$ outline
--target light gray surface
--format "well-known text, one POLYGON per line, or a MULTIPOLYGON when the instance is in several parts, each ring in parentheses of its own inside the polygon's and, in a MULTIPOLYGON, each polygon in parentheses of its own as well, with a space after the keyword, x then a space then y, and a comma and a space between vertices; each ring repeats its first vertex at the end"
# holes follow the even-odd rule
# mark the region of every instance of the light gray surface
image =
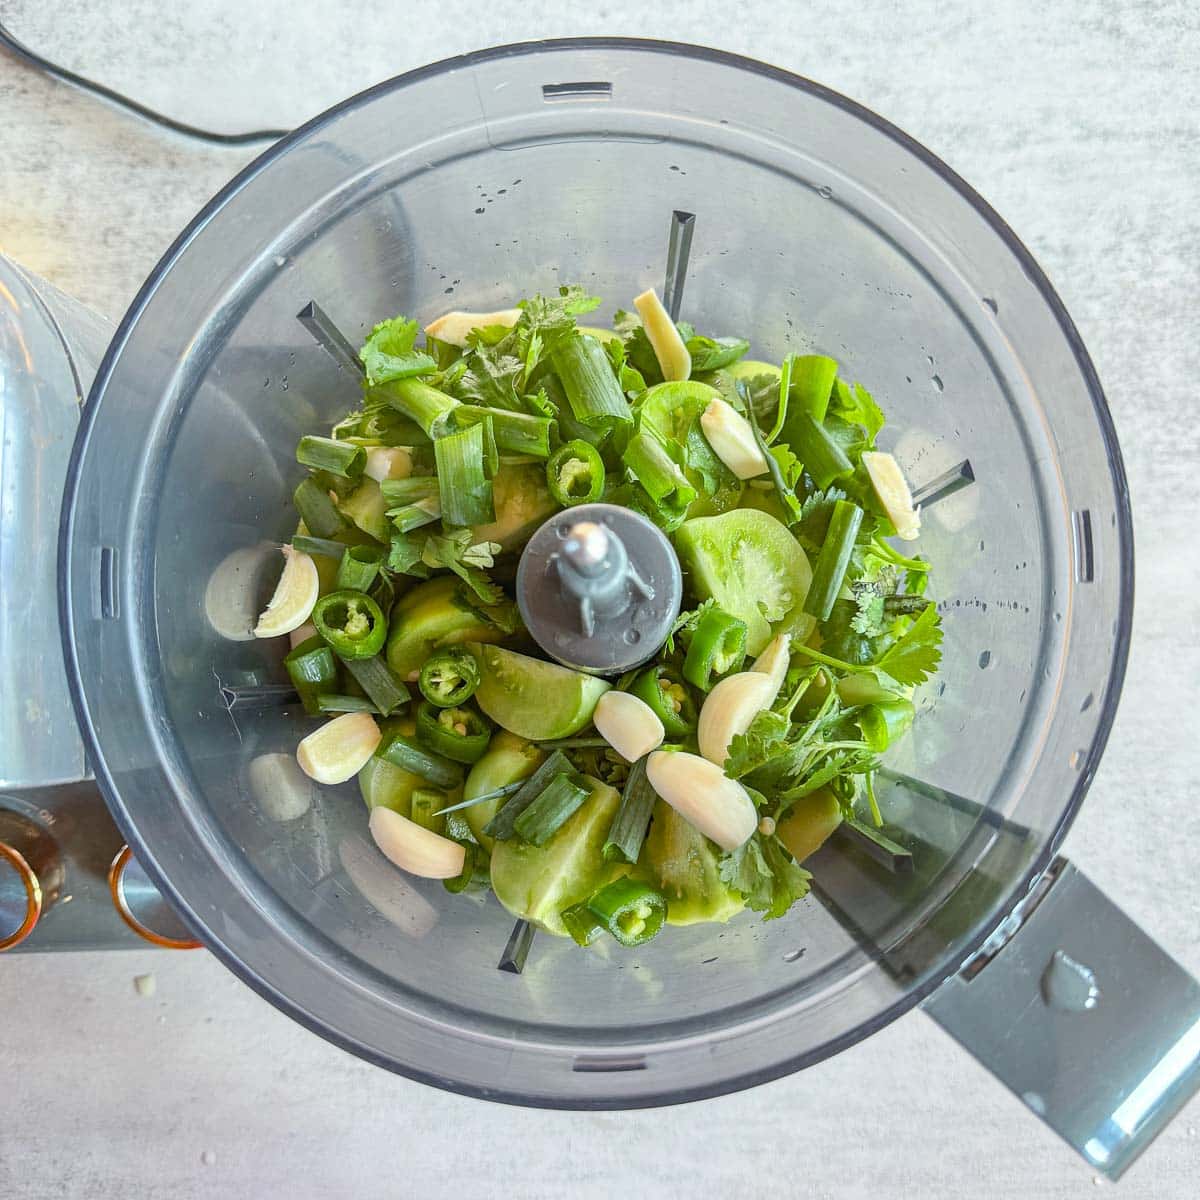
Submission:
MULTIPOLYGON (((73 65, 188 119, 232 127, 293 122, 378 79, 441 56, 494 42, 575 33, 621 33, 690 39, 756 55, 816 78, 885 114, 947 160, 980 190, 1034 250, 1078 323, 1108 392, 1130 470, 1138 540, 1139 595, 1129 679, 1107 757, 1066 849, 1191 971, 1200 972, 1199 806, 1200 734, 1192 693, 1200 665, 1200 572, 1191 543, 1196 507, 1184 483, 1200 449, 1196 418, 1200 149, 1200 20, 1191 4, 945 5, 744 4, 667 4, 653 17, 627 2, 588 5, 420 3, 269 4, 21 1, 0 6, 16 33, 73 65)), ((1053 1197, 1095 1194, 1091 1172, 929 1021, 915 1013, 831 1062, 753 1092, 677 1109, 628 1114, 542 1114, 462 1100, 386 1075, 318 1041, 267 1006, 204 954, 137 953, 0 959, 0 1197, 421 1196, 696 1196, 1053 1197), (154 972, 156 996, 138 996, 132 979, 154 972)), ((250 154, 209 149, 167 136, 0 57, 0 243, 8 254, 116 317, 176 231, 250 154)), ((1125 1197, 1193 1197, 1200 1163, 1200 1112, 1194 1104, 1119 1186, 1125 1197)))

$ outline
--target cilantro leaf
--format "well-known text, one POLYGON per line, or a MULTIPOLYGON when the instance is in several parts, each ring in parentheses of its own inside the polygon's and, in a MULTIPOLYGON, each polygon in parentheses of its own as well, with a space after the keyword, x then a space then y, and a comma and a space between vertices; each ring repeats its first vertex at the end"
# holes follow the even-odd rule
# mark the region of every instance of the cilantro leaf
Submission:
POLYGON ((633 399, 646 389, 645 379, 637 369, 629 364, 625 343, 617 338, 610 338, 604 344, 604 348, 622 389, 626 396, 633 399))
POLYGON ((421 532, 412 532, 406 533, 392 532, 387 567, 390 571, 422 578, 428 578, 430 571, 422 560, 424 549, 428 534, 421 532))
POLYGON ((726 775, 734 780, 750 774, 774 759, 788 755, 791 749, 787 739, 791 729, 791 717, 767 709, 756 715, 745 733, 734 735, 724 767, 726 775))
POLYGON ((728 366, 738 361, 749 351, 750 345, 746 339, 730 337, 711 338, 692 334, 684 340, 692 362, 692 372, 696 374, 714 371, 728 366))
POLYGON ((450 386, 451 394, 461 400, 482 406, 517 411, 524 409, 518 390, 525 374, 525 365, 519 357, 476 346, 464 356, 465 370, 450 386))
POLYGON ((884 414, 867 390, 857 383, 852 387, 840 379, 835 379, 828 412, 849 423, 859 425, 865 428, 868 439, 872 443, 885 422, 884 414))
POLYGON ((873 638, 881 636, 889 624, 885 608, 885 599, 893 595, 897 588, 897 572, 891 564, 874 559, 875 571, 851 584, 850 590, 856 609, 851 625, 854 631, 866 637, 873 638))
POLYGON ((943 635, 940 616, 931 602, 916 618, 908 629, 880 656, 875 665, 899 683, 915 685, 923 682, 936 670, 941 658, 940 647, 943 635))
POLYGON ((756 832, 746 843, 721 858, 719 865, 720 878, 731 889, 741 894, 750 908, 764 914, 764 920, 782 917, 795 901, 808 894, 811 875, 796 863, 776 836, 764 837, 756 832))
POLYGON ((614 316, 613 327, 621 338, 628 364, 640 374, 647 387, 664 381, 657 358, 638 316, 619 309, 614 316))
POLYGON ((430 568, 445 568, 454 572, 484 605, 497 605, 505 599, 504 591, 485 574, 485 569, 494 566, 494 555, 501 550, 499 543, 487 542, 474 543, 471 530, 465 529, 444 535, 430 534, 422 547, 421 561, 430 568))
POLYGON ((391 381, 434 373, 438 368, 438 363, 429 354, 413 349, 419 326, 417 321, 398 316, 375 326, 359 352, 368 384, 374 386, 391 381))

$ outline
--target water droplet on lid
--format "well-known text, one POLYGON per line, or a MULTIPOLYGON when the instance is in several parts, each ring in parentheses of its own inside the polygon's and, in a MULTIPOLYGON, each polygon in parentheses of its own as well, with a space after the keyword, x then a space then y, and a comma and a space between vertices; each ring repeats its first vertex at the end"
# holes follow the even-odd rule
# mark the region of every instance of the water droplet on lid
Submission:
POLYGON ((833 195, 833 189, 827 185, 822 185, 816 189, 818 194, 825 199, 830 199, 833 195))
POLYGON ((1102 997, 1094 971, 1084 963, 1079 962, 1060 949, 1055 951, 1041 977, 1040 988, 1043 999, 1048 1006, 1064 1012, 1085 1012, 1096 1008, 1102 997))
POLYGON ((989 666, 991 659, 991 654, 990 650, 985 650, 979 655, 978 664, 981 669, 985 669, 989 666))
POLYGON ((630 628, 625 631, 623 635, 624 642, 629 645, 633 645, 640 641, 641 634, 636 628, 630 628))
POLYGON ((1042 1116, 1046 1111, 1044 1098, 1038 1093, 1031 1091, 1027 1091, 1022 1094, 1022 1099, 1032 1111, 1042 1116))
POLYGON ((805 948, 791 950, 786 952, 782 955, 783 961, 791 963, 799 960, 805 953, 805 948))
POLYGON ((994 314, 998 314, 998 305, 995 299, 986 296, 981 298, 982 303, 994 314))
POLYGON ((1071 768, 1076 770, 1080 768, 1085 758, 1085 753, 1081 750, 1076 750, 1071 753, 1068 760, 1068 764, 1071 768))
POLYGON ((287 263, 287 258, 283 256, 274 256, 274 265, 278 268, 284 267, 287 263))
POLYGON ((1081 704, 1080 708, 1080 712, 1085 712, 1090 708, 1094 701, 1094 697, 1093 693, 1088 693, 1081 704))
POLYGON ((929 365, 933 365, 935 360, 932 355, 926 354, 926 358, 929 365))
POLYGON ((282 390, 287 390, 289 385, 287 376, 282 376, 280 383, 282 390))
POLYGON ((944 391, 944 384, 940 376, 935 374, 931 378, 931 383, 935 390, 940 393, 944 391))

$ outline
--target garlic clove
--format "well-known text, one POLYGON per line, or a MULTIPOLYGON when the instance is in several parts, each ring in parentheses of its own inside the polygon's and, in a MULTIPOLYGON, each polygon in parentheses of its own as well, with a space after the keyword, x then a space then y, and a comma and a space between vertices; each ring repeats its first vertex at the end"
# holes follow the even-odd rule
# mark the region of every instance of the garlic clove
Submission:
POLYGON ((322 784, 337 784, 350 780, 371 758, 381 739, 380 731, 370 713, 347 713, 330 720, 304 738, 298 745, 296 755, 300 768, 311 778, 322 784))
POLYGON ((661 745, 665 737, 665 731, 661 720, 647 704, 639 698, 630 694, 613 690, 605 693, 597 703, 592 721, 600 735, 627 761, 634 762, 661 745))
POLYGON ((861 460, 877 497, 901 539, 909 541, 917 539, 920 531, 920 517, 914 506, 911 490, 895 458, 889 453, 867 451, 862 454, 861 460))
POLYGON ((457 310, 449 312, 438 318, 425 327, 425 332, 441 341, 460 347, 466 347, 468 336, 473 330, 493 325, 502 325, 510 328, 516 324, 521 314, 519 307, 489 312, 469 312, 457 310))
POLYGON ((654 751, 647 760, 647 778, 655 792, 695 828, 727 851, 734 850, 750 838, 758 824, 757 810, 743 786, 726 776, 720 767, 707 759, 689 753, 654 751))
POLYGON ((634 303, 665 380, 670 381, 681 381, 689 378, 691 371, 691 360, 690 355, 676 326, 654 290, 650 289, 635 297, 634 303))
POLYGON ((319 593, 319 578, 316 566, 310 556, 294 549, 289 543, 281 547, 285 562, 279 581, 271 598, 254 628, 254 637, 265 638, 285 635, 307 622, 319 593))
POLYGON ((377 847, 394 864, 410 874, 430 879, 451 879, 461 874, 465 861, 465 848, 460 844, 431 831, 388 808, 380 806, 371 811, 368 824, 371 835, 377 847))
POLYGON ((758 445, 749 421, 723 399, 713 398, 700 416, 701 428, 713 451, 739 480, 746 480, 765 474, 768 469, 767 459, 758 445))
POLYGON ((730 745, 735 736, 745 733, 757 714, 771 707, 779 688, 770 674, 749 670, 722 679, 712 690, 704 702, 699 718, 697 732, 699 750, 703 757, 720 766, 728 759, 730 745))

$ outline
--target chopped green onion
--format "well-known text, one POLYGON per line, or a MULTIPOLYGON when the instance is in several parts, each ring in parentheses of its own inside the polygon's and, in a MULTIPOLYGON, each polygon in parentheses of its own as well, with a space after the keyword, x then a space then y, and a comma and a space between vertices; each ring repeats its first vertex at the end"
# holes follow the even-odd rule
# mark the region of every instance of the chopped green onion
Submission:
POLYGON ((312 478, 305 478, 293 492, 293 501, 299 515, 310 535, 322 538, 329 538, 345 529, 346 522, 330 497, 312 478))
POLYGON ((793 357, 789 393, 791 402, 798 404, 800 409, 811 414, 817 422, 823 421, 827 413, 838 365, 834 359, 821 355, 807 355, 793 357))
POLYGON ((647 832, 656 796, 646 777, 646 761, 644 757, 633 765, 623 790, 621 804, 614 818, 603 848, 603 856, 606 861, 621 861, 636 865, 647 832))
POLYGON ((839 444, 808 409, 796 408, 790 412, 783 431, 783 439, 792 449, 819 488, 827 488, 836 480, 853 474, 854 466, 839 444))
POLYGON ((381 491, 388 509, 388 516, 392 515, 392 510, 423 500, 437 496, 439 491, 437 479, 431 475, 426 476, 411 476, 401 479, 385 480, 380 483, 381 491))
POLYGON ((543 459, 550 455, 550 439, 554 423, 553 419, 519 412, 463 404, 454 410, 453 419, 459 429, 482 422, 485 417, 491 418, 496 445, 500 451, 506 451, 511 454, 528 455, 543 459))
POLYGON ((389 667, 384 656, 380 654, 368 659, 342 659, 344 667, 384 716, 389 715, 410 698, 409 689, 389 667))
POLYGON ((581 902, 561 912, 560 917, 566 930, 578 945, 586 947, 596 940, 606 929, 591 911, 586 902, 581 902))
POLYGON ((546 466, 547 484, 553 499, 564 508, 599 500, 605 484, 605 466, 597 449, 587 441, 575 438, 558 448, 550 458, 546 466))
MULTIPOLYGON (((452 879, 443 880, 443 885, 448 892, 455 894, 487 887, 489 883, 489 856, 484 848, 472 840, 462 837, 453 838, 464 847, 464 866, 460 875, 452 879)), ((447 834, 451 823, 447 822, 447 834)))
POLYGON ((911 726, 915 711, 912 703, 904 698, 891 701, 882 701, 865 706, 855 714, 865 742, 874 753, 882 753, 911 726))
POLYGON ((543 751, 577 749, 591 749, 608 748, 609 744, 605 738, 597 737, 576 737, 559 739, 537 742, 538 747, 543 751))
POLYGON ((493 732, 493 725, 472 709, 455 708, 439 708, 425 700, 418 708, 416 723, 416 734, 419 741, 433 752, 459 763, 472 764, 478 761, 486 751, 493 732))
POLYGON ((433 496, 394 510, 389 515, 396 529, 403 534, 436 522, 442 518, 443 513, 440 497, 433 496))
POLYGON ((336 559, 340 561, 346 549, 346 543, 332 539, 299 534, 292 538, 292 545, 296 550, 311 555, 317 555, 336 559))
POLYGON ((789 407, 792 373, 797 356, 790 354, 784 358, 781 369, 776 415, 771 429, 764 439, 759 435, 758 420, 748 396, 749 387, 743 383, 741 393, 746 406, 747 418, 756 434, 756 438, 764 454, 769 458, 763 442, 768 446, 776 440, 783 428, 789 407))
POLYGON ((426 700, 437 707, 450 708, 467 702, 479 687, 481 676, 478 660, 468 651, 457 645, 438 651, 427 660, 420 670, 418 685, 426 700))
POLYGON ((319 693, 330 690, 335 684, 337 677, 337 663, 331 650, 321 637, 314 635, 295 647, 284 659, 284 665, 293 684, 303 703, 305 710, 311 715, 317 715, 322 711, 318 705, 319 693))
POLYGON ((366 459, 366 451, 361 447, 348 442, 325 437, 307 435, 300 438, 295 456, 300 464, 313 469, 328 471, 336 475, 348 478, 357 478, 362 475, 366 459))
POLYGON ((336 714, 354 712, 364 712, 376 714, 380 712, 376 705, 369 699, 365 697, 328 693, 324 693, 316 697, 317 711, 322 714, 336 714))
POLYGON ((863 517, 863 509, 849 501, 839 500, 835 504, 824 540, 814 568, 811 582, 803 607, 805 612, 822 621, 828 620, 838 594, 843 584, 855 542, 863 517))
POLYGON ((617 425, 628 425, 633 421, 630 406, 613 371, 608 355, 599 340, 589 335, 580 334, 565 341, 551 356, 552 364, 567 398, 574 417, 584 425, 607 430, 617 425))
POLYGON ((723 676, 739 668, 746 655, 747 623, 716 607, 704 612, 692 633, 682 670, 684 680, 703 691, 707 691, 723 676))
POLYGON ((360 530, 378 542, 386 543, 390 536, 390 529, 385 513, 386 506, 379 484, 369 477, 364 479, 353 492, 339 501, 338 507, 343 516, 349 519, 360 530))
POLYGON ((460 765, 431 752, 417 742, 414 738, 395 731, 376 749, 376 755, 395 766, 419 776, 438 788, 452 789, 461 782, 463 773, 460 765))
POLYGON ((547 786, 519 815, 514 822, 514 830, 524 840, 535 845, 542 845, 551 838, 582 805, 590 793, 578 775, 564 773, 555 777, 547 786))
POLYGON ((620 945, 628 947, 637 947, 651 940, 662 928, 667 914, 667 901, 663 895, 650 886, 629 877, 624 877, 613 881, 590 898, 587 903, 588 908, 620 945))
POLYGON ((435 443, 435 450, 442 519, 450 526, 483 525, 495 520, 492 483, 486 477, 484 465, 484 422, 438 438, 435 443))
POLYGON ((633 474, 655 502, 671 508, 684 509, 696 499, 698 493, 680 467, 671 457, 665 445, 649 426, 641 424, 629 443, 622 457, 625 465, 633 474))
POLYGON ((381 399, 402 415, 415 423, 428 436, 435 439, 448 428, 450 415, 459 404, 458 400, 418 379, 410 378, 381 384, 371 389, 367 396, 381 399))
POLYGON ((335 583, 337 589, 349 589, 365 593, 369 591, 381 567, 384 555, 382 548, 375 546, 360 545, 346 548, 338 568, 335 583))
POLYGON ((445 824, 445 818, 439 815, 447 797, 444 791, 426 788, 416 788, 411 797, 410 818, 413 822, 435 833, 441 833, 445 824))
POLYGON ((542 792, 555 777, 562 774, 574 774, 572 765, 562 752, 556 750, 549 756, 484 827, 484 834, 498 840, 510 840, 514 836, 516 820, 524 811, 542 792))

